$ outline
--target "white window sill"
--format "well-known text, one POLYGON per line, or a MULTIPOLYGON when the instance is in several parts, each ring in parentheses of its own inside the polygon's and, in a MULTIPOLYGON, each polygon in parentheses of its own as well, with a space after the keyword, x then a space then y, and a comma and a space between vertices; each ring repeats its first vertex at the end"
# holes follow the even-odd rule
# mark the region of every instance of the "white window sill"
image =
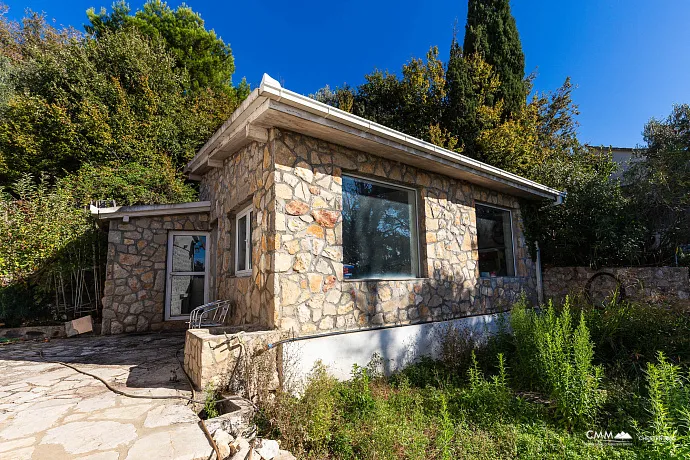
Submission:
POLYGON ((344 278, 342 282, 371 282, 392 281, 419 281, 429 279, 425 277, 382 277, 378 278, 344 278))
POLYGON ((252 275, 252 271, 251 270, 249 271, 236 272, 232 277, 237 278, 249 277, 252 275))

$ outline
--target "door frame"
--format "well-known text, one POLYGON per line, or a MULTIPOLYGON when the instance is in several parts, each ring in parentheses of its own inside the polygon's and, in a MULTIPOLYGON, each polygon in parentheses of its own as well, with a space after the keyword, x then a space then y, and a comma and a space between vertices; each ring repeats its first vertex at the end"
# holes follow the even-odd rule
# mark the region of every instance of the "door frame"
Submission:
POLYGON ((173 275, 192 276, 198 276, 203 274, 204 278, 204 303, 208 302, 209 280, 210 242, 210 232, 196 231, 175 230, 168 232, 167 251, 166 276, 166 290, 164 314, 165 321, 176 320, 183 320, 189 318, 189 314, 171 316, 170 306, 171 302, 172 279, 173 275), (172 272, 173 250, 173 242, 175 236, 206 236, 205 267, 205 272, 172 272))

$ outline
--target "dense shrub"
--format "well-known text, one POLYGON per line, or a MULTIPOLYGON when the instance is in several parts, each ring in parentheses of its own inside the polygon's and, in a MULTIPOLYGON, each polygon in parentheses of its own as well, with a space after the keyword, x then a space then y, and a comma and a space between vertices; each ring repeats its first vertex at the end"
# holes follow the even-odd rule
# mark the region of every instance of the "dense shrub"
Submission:
POLYGON ((87 203, 98 200, 113 200, 119 205, 129 205, 159 203, 175 203, 193 201, 196 196, 196 191, 189 185, 185 184, 180 174, 165 156, 152 156, 143 163, 135 162, 116 162, 99 166, 89 164, 83 165, 77 173, 69 176, 61 181, 61 186, 70 190, 76 201, 80 203, 87 203))
POLYGON ((540 165, 543 170, 536 175, 542 182, 568 192, 562 205, 556 206, 542 202, 525 202, 521 208, 524 218, 526 238, 529 244, 533 246, 535 241, 539 243, 543 264, 555 266, 615 266, 637 264, 641 257, 646 235, 643 223, 636 218, 638 203, 626 197, 618 180, 612 180, 610 176, 615 170, 616 166, 610 154, 594 151, 586 151, 565 161, 557 161, 540 165))
POLYGON ((657 352, 661 351, 677 363, 690 364, 690 317, 687 303, 661 304, 653 304, 642 302, 612 301, 603 309, 584 308, 588 324, 591 330, 592 338, 597 345, 595 349, 595 360, 606 365, 607 369, 623 373, 629 378, 642 377, 646 364, 655 360, 657 352))
POLYGON ((6 194, 0 197, 0 251, 0 318, 9 326, 17 326, 25 319, 41 320, 49 317, 48 303, 53 301, 54 277, 63 273, 67 278, 72 269, 94 265, 94 257, 102 253, 102 235, 97 231, 88 211, 81 207, 76 206, 70 194, 43 181, 36 184, 30 176, 25 176, 14 185, 17 197, 6 194))

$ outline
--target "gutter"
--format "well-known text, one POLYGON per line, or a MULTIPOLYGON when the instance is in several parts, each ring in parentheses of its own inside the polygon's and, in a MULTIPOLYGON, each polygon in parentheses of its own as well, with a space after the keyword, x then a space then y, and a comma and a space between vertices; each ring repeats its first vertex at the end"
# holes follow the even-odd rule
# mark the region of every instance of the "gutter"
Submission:
POLYGON ((170 204, 148 205, 126 206, 120 206, 101 208, 90 205, 90 211, 93 216, 100 220, 109 220, 121 218, 126 222, 132 217, 165 216, 183 214, 191 214, 206 213, 210 212, 211 206, 210 201, 203 201, 199 202, 194 202, 170 204))

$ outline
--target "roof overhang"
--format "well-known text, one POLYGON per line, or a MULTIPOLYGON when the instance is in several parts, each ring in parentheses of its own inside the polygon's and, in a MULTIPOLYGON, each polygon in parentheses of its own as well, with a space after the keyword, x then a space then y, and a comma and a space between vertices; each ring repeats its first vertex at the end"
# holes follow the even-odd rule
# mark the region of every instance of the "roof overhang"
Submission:
POLYGON ((221 167, 224 159, 251 142, 268 142, 268 129, 275 127, 303 134, 340 145, 469 182, 494 190, 529 199, 548 199, 560 204, 565 193, 546 186, 381 125, 283 88, 277 81, 265 74, 262 82, 198 152, 185 169, 191 180, 198 180, 212 168, 221 167))
POLYGON ((101 220, 109 220, 122 218, 126 221, 133 217, 170 216, 170 215, 191 214, 206 213, 210 212, 211 205, 209 201, 202 201, 200 202, 194 202, 171 204, 145 205, 131 206, 119 206, 103 208, 99 208, 92 205, 90 207, 91 214, 101 220))

